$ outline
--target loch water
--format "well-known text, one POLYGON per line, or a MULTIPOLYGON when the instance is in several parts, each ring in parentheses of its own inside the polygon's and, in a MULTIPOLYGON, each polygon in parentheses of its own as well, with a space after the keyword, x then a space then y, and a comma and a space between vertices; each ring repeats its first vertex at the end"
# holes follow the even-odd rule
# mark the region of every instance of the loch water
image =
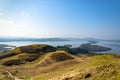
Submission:
MULTIPOLYGON (((33 44, 46 44, 54 46, 62 46, 68 44, 72 45, 72 47, 78 47, 82 44, 87 43, 89 42, 86 40, 72 40, 70 41, 55 41, 57 42, 51 41, 44 42, 40 41, 42 42, 30 41, 21 41, 7 42, 0 42, 0 44, 12 45, 17 47, 22 46, 33 44)), ((101 52, 99 53, 113 53, 120 54, 120 42, 114 41, 100 41, 97 43, 95 44, 98 45, 111 48, 112 50, 101 52)))

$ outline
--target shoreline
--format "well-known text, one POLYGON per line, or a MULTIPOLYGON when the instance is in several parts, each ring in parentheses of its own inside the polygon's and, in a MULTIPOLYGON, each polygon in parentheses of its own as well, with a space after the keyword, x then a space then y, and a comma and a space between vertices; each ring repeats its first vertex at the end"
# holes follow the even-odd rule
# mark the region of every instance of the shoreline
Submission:
POLYGON ((0 44, 0 53, 2 53, 6 51, 8 51, 16 47, 17 46, 8 45, 4 44, 0 44))

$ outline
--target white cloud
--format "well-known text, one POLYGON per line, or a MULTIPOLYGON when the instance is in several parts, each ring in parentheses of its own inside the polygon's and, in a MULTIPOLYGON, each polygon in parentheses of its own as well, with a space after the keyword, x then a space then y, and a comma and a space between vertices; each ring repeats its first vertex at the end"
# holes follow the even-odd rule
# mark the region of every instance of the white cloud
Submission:
POLYGON ((19 36, 17 37, 22 36, 26 36, 30 35, 30 34, 32 30, 32 29, 29 28, 28 23, 28 18, 29 14, 25 12, 22 12, 21 14, 21 11, 19 15, 13 15, 16 16, 21 16, 18 18, 14 18, 10 16, 12 15, 8 15, 1 13, 0 12, 0 16, 2 16, 2 18, 0 20, 0 36, 19 36))
POLYGON ((11 25, 15 25, 14 21, 5 19, 1 19, 3 20, 0 20, 0 24, 1 28, 2 26, 11 25))
POLYGON ((7 25, 14 25, 15 24, 13 20, 9 19, 8 18, 8 17, 5 13, 1 12, 0 13, 0 26, 3 27, 7 25))

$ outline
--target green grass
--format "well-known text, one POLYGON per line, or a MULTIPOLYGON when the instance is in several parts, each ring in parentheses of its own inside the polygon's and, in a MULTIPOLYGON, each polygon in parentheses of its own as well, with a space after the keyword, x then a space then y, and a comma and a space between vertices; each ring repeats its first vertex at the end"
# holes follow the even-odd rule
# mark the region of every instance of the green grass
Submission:
MULTIPOLYGON (((48 79, 55 80, 59 80, 59 78, 63 78, 63 79, 67 78, 69 80, 119 80, 120 78, 120 57, 116 55, 112 54, 102 55, 96 55, 92 56, 84 55, 73 55, 65 53, 68 55, 74 57, 74 59, 63 61, 57 62, 53 64, 46 66, 42 66, 44 67, 38 66, 38 65, 47 58, 49 59, 49 57, 53 54, 55 54, 60 52, 62 51, 55 51, 57 52, 52 52, 46 53, 42 55, 36 60, 32 62, 26 62, 25 64, 17 65, 18 66, 14 65, 9 67, 3 66, 1 64, 2 63, 8 60, 20 58, 18 57, 23 56, 30 55, 32 54, 22 53, 0 60, 0 66, 0 70, 4 70, 0 72, 0 80, 11 80, 7 77, 5 76, 7 75, 3 73, 7 70, 8 70, 15 76, 22 78, 25 80, 30 80, 32 77, 32 80, 50 80, 48 79)), ((13 51, 18 52, 19 52, 19 50, 18 48, 13 51)), ((33 45, 34 47, 38 47, 40 45, 33 45)))
MULTIPOLYGON (((69 72, 66 74, 64 74, 64 78, 67 78, 69 80, 119 80, 120 78, 120 68, 119 70, 120 64, 119 65, 120 61, 120 58, 118 58, 112 55, 100 55, 98 56, 94 56, 89 58, 84 61, 81 65, 77 66, 76 67, 74 70, 74 72, 70 72, 69 70, 69 72), (76 76, 71 76, 67 77, 69 76, 67 75, 68 73, 71 74, 73 74, 76 76), (87 78, 84 77, 88 74, 90 74, 90 76, 91 77, 87 78)), ((57 79, 63 76, 61 75, 57 78, 55 79, 57 79)))
POLYGON ((64 65, 64 69, 55 71, 53 72, 41 74, 37 76, 33 77, 33 80, 47 80, 51 78, 54 80, 56 80, 64 75, 64 76, 68 74, 68 73, 70 74, 76 74, 76 75, 76 76, 68 78, 68 80, 119 80, 120 78, 120 71, 119 66, 120 58, 118 58, 113 55, 97 55, 99 56, 95 56, 89 57, 84 61, 81 63, 77 65, 67 66, 67 69, 64 65), (85 77, 89 72, 91 75, 92 76, 88 79, 85 79, 85 77), (101 68, 102 66, 104 70, 101 70, 101 68), (71 70, 73 70, 73 72, 71 73, 71 70), (106 71, 108 70, 108 72, 104 72, 106 71), (77 75, 79 73, 81 75, 77 75), (96 69, 100 68, 99 69, 99 70, 96 69))
POLYGON ((78 66, 81 65, 75 61, 77 60, 68 60, 66 61, 57 63, 53 65, 49 66, 45 68, 43 68, 43 70, 44 72, 38 75, 32 77, 33 80, 47 80, 53 77, 61 75, 73 70, 78 66))
POLYGON ((16 53, 20 53, 20 51, 21 53, 20 48, 16 47, 18 48, 13 49, 12 52, 16 53))
POLYGON ((31 46, 35 48, 37 47, 41 47, 48 46, 47 44, 31 44, 33 45, 29 45, 27 46, 31 46))

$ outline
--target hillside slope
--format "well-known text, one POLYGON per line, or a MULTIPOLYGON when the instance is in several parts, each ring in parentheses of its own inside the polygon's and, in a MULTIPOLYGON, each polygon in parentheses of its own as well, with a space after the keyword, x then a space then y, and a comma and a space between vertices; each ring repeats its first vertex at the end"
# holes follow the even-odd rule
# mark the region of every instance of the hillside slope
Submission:
MULTIPOLYGON (((94 56, 87 59, 81 64, 83 65, 78 66, 73 70, 59 76, 55 77, 54 77, 48 80, 119 80, 120 78, 120 67, 119 69, 120 65, 120 57, 113 55, 100 55, 98 56, 94 56)), ((36 78, 35 80, 37 80, 36 78)))
POLYGON ((79 54, 73 55, 69 53, 64 51, 58 50, 54 47, 48 45, 38 44, 33 44, 35 45, 22 46, 14 49, 8 52, 1 54, 0 55, 0 80, 16 80, 16 78, 22 80, 119 80, 120 78, 120 56, 113 54, 95 55, 79 54))

